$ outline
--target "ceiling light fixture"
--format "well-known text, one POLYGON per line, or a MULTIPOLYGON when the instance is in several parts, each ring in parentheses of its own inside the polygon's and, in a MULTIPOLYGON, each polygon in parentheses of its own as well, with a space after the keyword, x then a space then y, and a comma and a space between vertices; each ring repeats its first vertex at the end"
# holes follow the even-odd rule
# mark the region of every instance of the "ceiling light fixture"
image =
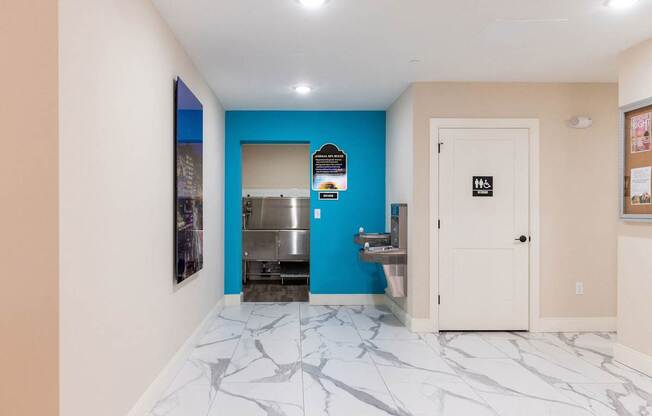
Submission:
POLYGON ((313 89, 310 86, 306 85, 298 85, 294 87, 294 90, 297 94, 302 95, 307 95, 311 93, 313 89))
POLYGON ((638 2, 638 0, 608 0, 606 3, 607 6, 613 9, 625 9, 633 6, 634 4, 638 2))
POLYGON ((315 9, 320 7, 324 5, 326 2, 326 0, 299 0, 300 4, 307 8, 315 9))

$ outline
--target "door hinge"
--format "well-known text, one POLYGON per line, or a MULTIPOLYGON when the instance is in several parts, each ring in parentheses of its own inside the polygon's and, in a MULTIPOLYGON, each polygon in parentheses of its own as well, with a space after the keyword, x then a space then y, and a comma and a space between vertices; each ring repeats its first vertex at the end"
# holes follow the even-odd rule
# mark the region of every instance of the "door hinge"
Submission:
POLYGON ((442 221, 438 220, 438 229, 441 229, 441 222, 442 221))
POLYGON ((444 144, 443 142, 439 142, 438 145, 438 153, 441 153, 441 149, 443 144, 444 144))
POLYGON ((442 296, 438 295, 438 305, 442 304, 441 303, 441 297, 442 296))

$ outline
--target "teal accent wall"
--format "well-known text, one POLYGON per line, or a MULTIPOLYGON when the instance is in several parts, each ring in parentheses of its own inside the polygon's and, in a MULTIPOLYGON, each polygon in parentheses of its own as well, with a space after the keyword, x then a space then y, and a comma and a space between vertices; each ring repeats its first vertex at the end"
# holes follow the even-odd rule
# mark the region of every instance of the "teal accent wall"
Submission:
POLYGON ((334 143, 348 155, 348 190, 340 193, 339 201, 319 201, 317 192, 311 191, 311 209, 321 208, 321 219, 317 220, 311 214, 311 280, 310 291, 314 294, 382 294, 387 283, 380 266, 359 262, 358 257, 358 248, 353 242, 353 236, 361 226, 371 232, 383 232, 385 227, 385 171, 386 113, 381 111, 228 111, 226 115, 225 152, 225 229, 224 260, 225 294, 238 294, 242 292, 241 277, 242 273, 241 204, 242 189, 241 182, 241 145, 252 143, 308 143, 313 153, 326 143, 334 143))

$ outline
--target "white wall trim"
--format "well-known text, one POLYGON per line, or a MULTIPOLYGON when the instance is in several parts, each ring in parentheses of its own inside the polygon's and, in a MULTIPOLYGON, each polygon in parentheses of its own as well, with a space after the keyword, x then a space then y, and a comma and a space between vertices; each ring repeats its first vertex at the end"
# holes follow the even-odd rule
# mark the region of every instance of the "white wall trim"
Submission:
POLYGON ((279 188, 275 189, 267 188, 248 188, 242 190, 242 197, 247 197, 248 195, 252 197, 279 197, 281 194, 285 197, 310 197, 310 189, 290 188, 279 188))
POLYGON ((645 354, 617 342, 614 347, 615 360, 627 366, 652 377, 652 356, 645 354))
MULTIPOLYGON (((540 135, 538 119, 495 119, 431 118, 430 123, 430 181, 429 192, 430 212, 429 219, 435 219, 439 217, 438 208, 438 154, 439 130, 445 128, 449 129, 480 128, 509 128, 528 129, 530 133, 530 154, 529 158, 530 170, 530 235, 532 239, 530 246, 530 269, 529 330, 535 330, 540 314, 540 269, 539 265, 540 259, 539 229, 540 217, 540 183, 539 150, 540 135)), ((435 332, 439 327, 439 309, 437 300, 439 279, 438 272, 438 232, 435 221, 431 221, 429 234, 430 252, 430 318, 433 323, 435 332)))
POLYGON ((616 317, 582 317, 574 318, 542 318, 538 319, 533 328, 529 329, 533 332, 615 332, 617 327, 616 317))
POLYGON ((385 295, 379 294, 315 294, 309 293, 309 301, 310 305, 346 306, 365 305, 385 305, 385 295))
POLYGON ((412 332, 421 333, 429 333, 434 331, 434 326, 432 320, 425 318, 414 318, 396 303, 387 293, 385 296, 385 303, 396 317, 412 332))
POLYGON ((241 304, 243 295, 242 293, 238 294, 232 294, 224 295, 224 300, 225 306, 236 306, 241 304))
POLYGON ((195 330, 174 355, 159 374, 142 395, 126 416, 142 416, 148 414, 158 401, 181 369, 192 352, 195 346, 207 329, 212 320, 225 305, 225 299, 223 296, 209 312, 195 330))

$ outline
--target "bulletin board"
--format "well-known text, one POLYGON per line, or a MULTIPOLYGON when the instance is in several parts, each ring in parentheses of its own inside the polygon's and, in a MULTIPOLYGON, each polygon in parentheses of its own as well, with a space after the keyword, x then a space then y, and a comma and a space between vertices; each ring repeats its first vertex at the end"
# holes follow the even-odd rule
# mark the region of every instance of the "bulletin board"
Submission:
POLYGON ((631 220, 652 220, 652 101, 621 109, 621 218, 631 220))

